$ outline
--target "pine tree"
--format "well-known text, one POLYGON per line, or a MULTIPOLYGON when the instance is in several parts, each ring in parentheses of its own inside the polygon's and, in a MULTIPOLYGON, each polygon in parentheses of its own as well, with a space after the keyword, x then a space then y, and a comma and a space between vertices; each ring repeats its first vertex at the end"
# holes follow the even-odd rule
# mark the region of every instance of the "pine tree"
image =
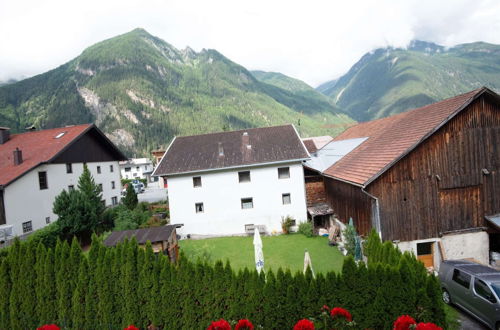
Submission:
POLYGON ((263 316, 264 314, 263 325, 264 329, 273 329, 276 322, 276 318, 277 316, 275 312, 274 312, 276 304, 276 279, 272 270, 268 270, 266 278, 266 284, 264 288, 264 294, 265 300, 263 306, 263 316))
POLYGON ((430 300, 430 304, 432 316, 432 322, 444 328, 447 326, 446 321, 446 317, 444 309, 444 304, 441 298, 442 296, 442 292, 440 284, 438 279, 433 275, 427 276, 427 282, 426 286, 427 294, 430 300))
MULTIPOLYGON (((36 252, 36 256, 35 271, 36 275, 35 280, 36 306, 35 304, 37 320, 40 321, 42 319, 44 306, 46 297, 44 291, 45 290, 44 283, 44 278, 46 258, 46 250, 44 245, 39 241, 36 252)), ((43 325, 39 321, 38 325, 43 325)))
POLYGON ((400 260, 399 267, 399 273, 403 284, 400 289, 402 293, 406 298, 406 303, 402 307, 402 314, 407 315, 416 316, 414 315, 416 304, 416 295, 415 278, 415 274, 414 270, 410 267, 410 263, 407 255, 403 255, 400 260))
POLYGON ((56 283, 55 278, 54 257, 54 253, 52 249, 48 249, 45 260, 44 264, 43 277, 43 283, 42 296, 41 300, 43 303, 41 307, 40 314, 39 324, 50 324, 56 322, 57 317, 56 312, 56 283))
POLYGON ((56 278, 57 311, 58 313, 58 324, 63 327, 71 327, 71 297, 72 293, 71 288, 71 283, 73 280, 70 276, 71 272, 69 268, 71 267, 69 258, 70 254, 70 247, 66 241, 61 245, 60 262, 60 267, 57 271, 56 278))
POLYGON ((138 299, 137 292, 138 283, 137 274, 137 255, 138 249, 136 241, 134 237, 129 243, 127 247, 125 265, 123 294, 124 304, 123 326, 127 326, 131 324, 136 324, 139 320, 139 306, 137 303, 138 299))
POLYGON ((23 328, 36 328, 37 323, 36 312, 36 294, 35 290, 36 274, 33 270, 36 260, 36 241, 27 241, 25 253, 21 262, 21 267, 19 275, 22 286, 20 298, 21 298, 20 315, 22 320, 23 328))
POLYGON ((138 203, 138 199, 132 184, 128 184, 125 197, 122 199, 122 203, 130 210, 134 210, 136 207, 138 203))

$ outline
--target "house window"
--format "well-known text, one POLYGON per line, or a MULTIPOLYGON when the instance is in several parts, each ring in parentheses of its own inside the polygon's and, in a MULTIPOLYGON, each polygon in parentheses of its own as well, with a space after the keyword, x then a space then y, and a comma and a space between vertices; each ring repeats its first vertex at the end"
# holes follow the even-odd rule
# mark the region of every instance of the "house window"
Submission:
POLYGON ((50 221, 50 217, 47 217, 45 218, 46 224, 50 224, 51 220, 50 221))
POLYGON ((241 201, 241 208, 244 209, 252 209, 253 207, 253 198, 242 198, 241 201))
POLYGON ((68 187, 68 191, 73 191, 74 189, 74 185, 69 185, 68 187))
POLYGON ((281 167, 283 168, 278 168, 278 175, 279 179, 283 179, 290 178, 290 174, 289 167, 281 167))
POLYGON ((133 176, 136 177, 138 176, 138 173, 133 173, 133 176))
POLYGON ((111 189, 115 189, 115 181, 111 181, 111 189))
POLYGON ((99 185, 98 183, 98 186, 101 192, 103 191, 103 186, 101 182, 99 185))
POLYGON ((465 288, 469 288, 470 284, 471 277, 469 274, 465 273, 464 272, 457 269, 455 269, 453 275, 452 280, 461 285, 465 287, 465 288))
POLYGON ((110 167, 110 172, 114 172, 114 168, 113 165, 109 165, 110 167))
POLYGON ((138 166, 136 166, 136 171, 139 171, 140 169, 140 167, 138 166))
POLYGON ((130 172, 131 171, 131 167, 125 167, 124 171, 125 169, 125 172, 130 172))
POLYGON ((23 233, 31 232, 33 230, 32 227, 32 221, 28 221, 23 223, 22 222, 23 233))
POLYGON ((204 207, 203 203, 195 203, 195 207, 196 213, 203 213, 204 211, 204 207))
POLYGON ((47 172, 43 171, 44 172, 38 172, 39 180, 39 184, 40 190, 48 189, 47 176, 47 172))
POLYGON ((283 205, 290 204, 291 204, 291 198, 290 193, 284 193, 286 194, 282 194, 282 203, 283 205))
POLYGON ((197 177, 193 177, 193 187, 200 187, 202 186, 201 177, 199 176, 197 177))
POLYGON ((97 174, 101 174, 101 167, 99 166, 97 166, 97 174))
POLYGON ((240 183, 245 182, 249 182, 251 181, 250 176, 250 171, 241 171, 243 172, 238 172, 239 180, 240 183))
POLYGON ((117 205, 118 204, 118 200, 116 196, 114 197, 112 197, 111 202, 112 200, 112 205, 117 205))
POLYGON ((66 166, 66 172, 69 173, 73 173, 72 169, 72 165, 71 163, 67 163, 66 166))

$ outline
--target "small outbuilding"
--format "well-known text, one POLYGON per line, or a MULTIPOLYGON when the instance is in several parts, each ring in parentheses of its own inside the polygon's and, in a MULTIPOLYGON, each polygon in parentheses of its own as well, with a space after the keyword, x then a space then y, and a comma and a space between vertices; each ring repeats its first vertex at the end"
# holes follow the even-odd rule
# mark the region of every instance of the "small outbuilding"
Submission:
POLYGON ((140 246, 144 247, 147 241, 151 242, 154 253, 162 253, 169 256, 172 263, 178 260, 179 250, 176 228, 177 228, 183 225, 165 225, 165 226, 145 228, 133 230, 115 231, 104 241, 104 245, 109 246, 115 246, 126 239, 130 239, 135 238, 140 246))

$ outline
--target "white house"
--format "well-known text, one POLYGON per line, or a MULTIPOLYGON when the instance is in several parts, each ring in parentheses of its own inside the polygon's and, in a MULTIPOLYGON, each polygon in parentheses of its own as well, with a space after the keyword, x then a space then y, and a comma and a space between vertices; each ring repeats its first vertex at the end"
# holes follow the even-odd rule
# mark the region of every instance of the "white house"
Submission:
POLYGON ((150 159, 146 158, 133 158, 125 161, 121 161, 119 165, 120 169, 121 177, 125 179, 147 179, 149 183, 150 181, 151 174, 154 168, 152 163, 150 159))
POLYGON ((245 233, 248 225, 263 225, 268 233, 280 232, 282 217, 291 216, 298 223, 307 219, 303 170, 302 163, 309 155, 293 125, 280 126, 182 137, 178 137, 173 140, 152 175, 164 177, 168 182, 171 224, 185 224, 179 231, 182 235, 192 234, 209 235, 228 235, 245 233))
POLYGON ((10 135, 9 129, 0 127, 0 240, 5 240, 5 235, 19 236, 41 228, 56 220, 57 216, 51 211, 55 197, 64 189, 68 190, 75 189, 78 184, 78 180, 83 171, 83 164, 86 163, 96 183, 102 187, 103 203, 108 206, 118 204, 120 199, 120 176, 118 162, 127 158, 104 136, 104 134, 92 124, 88 124, 21 133, 10 135))

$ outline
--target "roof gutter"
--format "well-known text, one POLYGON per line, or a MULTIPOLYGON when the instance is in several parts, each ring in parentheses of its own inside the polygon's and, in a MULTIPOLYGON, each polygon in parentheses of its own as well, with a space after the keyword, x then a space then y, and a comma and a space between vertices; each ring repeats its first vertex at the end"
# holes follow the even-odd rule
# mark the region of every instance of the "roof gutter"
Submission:
POLYGON ((379 202, 378 198, 373 195, 369 193, 365 190, 365 187, 361 187, 361 191, 372 199, 372 225, 376 230, 378 234, 382 241, 381 223, 380 220, 380 211, 379 202))

